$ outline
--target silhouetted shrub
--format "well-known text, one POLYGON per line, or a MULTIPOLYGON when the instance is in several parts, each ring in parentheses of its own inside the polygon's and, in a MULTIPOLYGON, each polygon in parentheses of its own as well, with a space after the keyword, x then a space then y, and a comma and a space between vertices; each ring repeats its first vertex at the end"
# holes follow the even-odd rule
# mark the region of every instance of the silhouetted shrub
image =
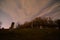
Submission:
POLYGON ((60 19, 59 19, 55 21, 59 28, 60 30, 60 19))

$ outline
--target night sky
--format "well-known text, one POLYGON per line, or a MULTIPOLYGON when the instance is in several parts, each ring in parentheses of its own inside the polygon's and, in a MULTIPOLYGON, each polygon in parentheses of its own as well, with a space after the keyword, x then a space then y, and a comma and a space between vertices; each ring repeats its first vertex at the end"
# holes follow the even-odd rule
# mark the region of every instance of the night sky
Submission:
POLYGON ((40 17, 38 16, 43 17, 51 17, 53 19, 60 19, 60 0, 0 0, 0 20, 2 23, 2 27, 7 28, 9 28, 11 24, 11 22, 18 22, 22 24, 27 21, 30 21, 36 17, 40 17))

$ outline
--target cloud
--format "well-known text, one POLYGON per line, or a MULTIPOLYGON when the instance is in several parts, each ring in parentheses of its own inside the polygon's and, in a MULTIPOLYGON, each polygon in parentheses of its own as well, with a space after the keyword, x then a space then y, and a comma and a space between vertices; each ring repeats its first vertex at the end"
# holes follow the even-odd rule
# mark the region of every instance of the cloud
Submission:
POLYGON ((34 17, 39 16, 43 16, 41 17, 45 16, 49 16, 51 14, 52 15, 56 12, 60 11, 60 3, 58 2, 57 2, 52 5, 50 0, 50 3, 48 2, 46 6, 43 6, 45 7, 41 10, 35 15, 34 16, 34 17), (49 4, 51 4, 51 5, 47 5, 49 4))
POLYGON ((60 12, 60 5, 58 4, 56 4, 52 10, 47 14, 45 14, 45 16, 50 15, 52 16, 53 15, 57 12, 60 12))
MULTIPOLYGON (((18 18, 18 17, 22 17, 24 20, 25 18, 33 18, 39 15, 43 16, 42 15, 48 14, 47 12, 44 11, 47 11, 52 9, 50 9, 52 6, 55 7, 53 6, 55 3, 59 2, 58 0, 12 0, 10 1, 10 0, 5 0, 6 4, 3 5, 4 7, 3 8, 7 13, 9 13, 10 16, 12 16, 12 18, 18 18), (13 17, 13 15, 16 15, 13 17), (14 17, 17 16, 17 17, 14 17), (42 13, 42 12, 44 12, 42 13), (8 11, 8 12, 7 11, 8 11), (23 16, 22 15, 23 15, 23 16), (25 16, 25 17, 24 17, 25 16)), ((49 13, 49 14, 51 14, 49 13)))
POLYGON ((17 0, 19 1, 15 0, 16 4, 16 5, 19 9, 23 9, 22 8, 21 0, 17 0))

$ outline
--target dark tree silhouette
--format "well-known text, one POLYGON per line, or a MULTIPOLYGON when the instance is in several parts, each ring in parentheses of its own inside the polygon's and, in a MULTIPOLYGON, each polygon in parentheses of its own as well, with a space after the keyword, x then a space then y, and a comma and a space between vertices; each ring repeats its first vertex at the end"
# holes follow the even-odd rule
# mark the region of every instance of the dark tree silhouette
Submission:
POLYGON ((14 28, 14 24, 16 23, 12 22, 11 27, 8 29, 13 29, 14 28))
POLYGON ((60 30, 60 19, 59 19, 55 21, 57 24, 60 30))
MULTIPOLYGON (((22 25, 18 24, 17 27, 18 29, 23 28, 41 28, 39 27, 46 28, 56 28, 57 27, 57 23, 60 28, 60 20, 56 20, 56 22, 51 19, 50 17, 47 19, 44 18, 44 19, 40 17, 38 17, 36 18, 30 22, 26 22, 22 25)), ((11 28, 13 28, 14 23, 13 25, 12 23, 11 28)))
POLYGON ((25 22, 23 26, 26 28, 31 28, 31 22, 25 22))
POLYGON ((42 20, 39 16, 38 18, 35 18, 32 22, 32 26, 35 28, 40 28, 41 22, 42 24, 42 20))

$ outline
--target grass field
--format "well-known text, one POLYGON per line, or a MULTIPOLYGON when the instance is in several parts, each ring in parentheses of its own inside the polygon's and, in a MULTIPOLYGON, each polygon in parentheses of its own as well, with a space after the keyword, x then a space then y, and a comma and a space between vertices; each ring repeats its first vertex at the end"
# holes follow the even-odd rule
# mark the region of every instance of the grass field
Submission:
POLYGON ((29 29, 21 29, 17 30, 9 31, 4 30, 0 31, 0 40, 59 40, 60 38, 60 34, 59 36, 60 32, 60 31, 56 29, 35 29, 37 28, 32 29, 28 28, 29 29))

